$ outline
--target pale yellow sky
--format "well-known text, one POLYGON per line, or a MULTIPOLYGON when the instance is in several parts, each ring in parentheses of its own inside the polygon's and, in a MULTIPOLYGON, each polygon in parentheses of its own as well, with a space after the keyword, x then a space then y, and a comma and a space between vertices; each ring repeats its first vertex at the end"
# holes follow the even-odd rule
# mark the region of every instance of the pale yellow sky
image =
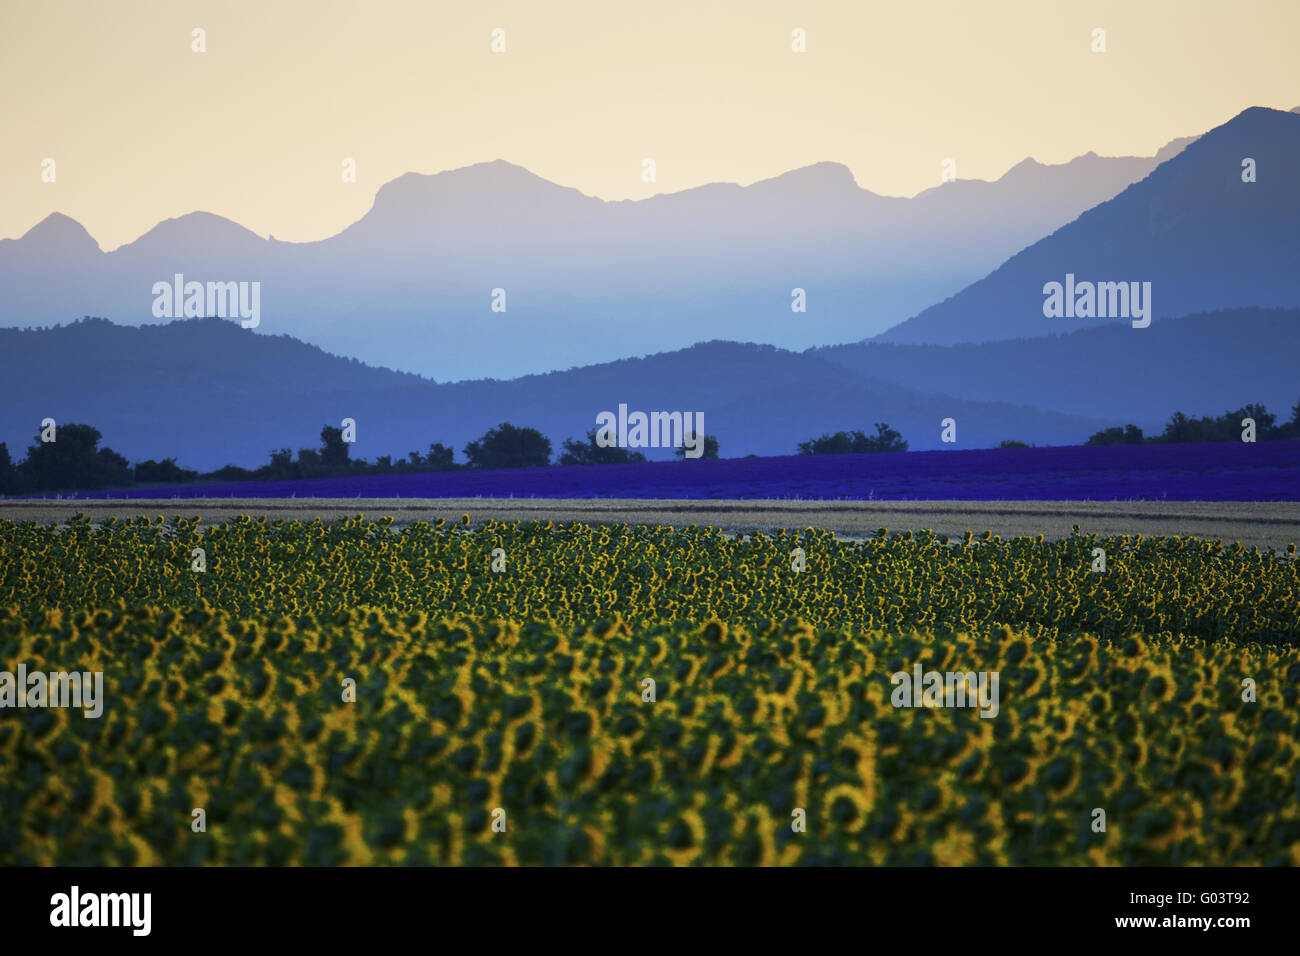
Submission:
POLYGON ((379 185, 408 171, 431 173, 501 157, 544 177, 606 199, 639 198, 720 180, 748 183, 824 159, 847 164, 861 186, 889 195, 911 195, 940 182, 942 159, 954 158, 958 178, 995 179, 1026 156, 1057 164, 1093 149, 1103 155, 1150 155, 1174 137, 1202 132, 1257 104, 1286 110, 1300 104, 1300 0, 1067 0, 834 2, 830 0, 423 2, 388 0, 4 0, 0 7, 0 237, 17 237, 54 210, 79 219, 107 250, 129 242, 163 219, 202 209, 231 218, 260 234, 305 241, 332 235, 365 213, 379 185), (357 160, 357 183, 341 182, 343 158, 357 160), (491 53, 492 30, 505 29, 506 53, 491 53), (1092 29, 1105 29, 1106 53, 1092 53, 1092 29), (645 157, 656 160, 657 183, 641 181, 645 157), (806 53, 791 52, 791 33, 806 30, 806 53), (206 53, 191 51, 195 27, 206 30, 206 53), (55 159, 55 183, 41 182, 44 159, 55 159))

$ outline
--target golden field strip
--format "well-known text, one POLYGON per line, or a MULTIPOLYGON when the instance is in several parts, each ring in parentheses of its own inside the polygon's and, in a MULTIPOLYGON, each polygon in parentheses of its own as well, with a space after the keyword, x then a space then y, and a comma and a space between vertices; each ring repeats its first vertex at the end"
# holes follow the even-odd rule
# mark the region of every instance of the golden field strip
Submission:
POLYGON ((469 513, 475 526, 483 521, 547 520, 596 524, 705 525, 736 533, 817 527, 851 539, 872 535, 880 526, 896 531, 930 530, 951 536, 988 530, 1005 538, 1043 534, 1048 540, 1068 536, 1076 523, 1084 533, 1103 535, 1188 536, 1281 550, 1300 539, 1300 502, 1213 502, 909 501, 448 498, 444 499, 226 498, 222 499, 48 500, 0 501, 0 517, 16 521, 65 522, 79 512, 93 519, 167 515, 201 516, 204 523, 220 523, 240 514, 265 515, 273 519, 331 520, 360 513, 369 518, 392 516, 396 527, 469 513))

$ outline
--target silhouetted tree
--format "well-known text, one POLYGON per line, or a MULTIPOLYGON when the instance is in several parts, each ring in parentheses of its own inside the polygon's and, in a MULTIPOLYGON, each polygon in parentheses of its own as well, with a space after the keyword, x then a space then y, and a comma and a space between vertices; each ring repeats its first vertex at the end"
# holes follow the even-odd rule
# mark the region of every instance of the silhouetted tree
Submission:
MULTIPOLYGON (((714 436, 706 434, 703 439, 703 446, 702 453, 699 457, 705 459, 719 459, 719 444, 718 439, 714 436)), ((676 457, 686 460, 686 447, 683 445, 675 449, 674 454, 676 457)))
POLYGON ((1268 411, 1262 403, 1250 403, 1234 412, 1226 413, 1229 420, 1234 423, 1234 429, 1239 429, 1241 418, 1248 417, 1255 419, 1258 430, 1272 429, 1276 423, 1276 415, 1268 411))
POLYGON ((12 461, 6 443, 0 441, 0 494, 12 494, 16 489, 16 476, 12 465, 12 461))
POLYGON ((1144 441, 1142 430, 1135 425, 1129 424, 1123 427, 1115 426, 1093 434, 1084 444, 1088 445, 1103 445, 1138 444, 1144 441))
POLYGON ((131 484, 130 462, 109 448, 97 449, 102 434, 90 425, 69 423, 57 426, 54 442, 41 442, 38 434, 35 445, 29 447, 26 458, 18 470, 33 490, 42 491, 69 489, 95 489, 113 486, 123 486, 131 484))
POLYGON ((820 436, 798 444, 798 450, 800 454, 810 455, 819 454, 845 454, 853 452, 855 440, 865 441, 866 437, 864 433, 860 431, 849 432, 841 431, 832 434, 824 433, 820 436))
POLYGON ((1087 440, 1087 445, 1103 445, 1149 443, 1217 442, 1241 441, 1242 421, 1247 418, 1255 420, 1256 440, 1265 441, 1300 438, 1300 402, 1292 408, 1292 421, 1277 425, 1277 416, 1260 403, 1251 403, 1218 416, 1191 417, 1180 411, 1174 413, 1159 436, 1144 437, 1141 429, 1131 423, 1121 428, 1117 426, 1096 433, 1087 440))
POLYGON ((865 452, 901 452, 908 450, 908 443, 902 438, 901 433, 884 423, 876 423, 877 434, 868 437, 865 452))
POLYGON ((257 472, 234 465, 229 464, 202 476, 203 478, 221 482, 232 482, 251 481, 260 477, 257 472))
POLYGON ((320 453, 316 449, 306 448, 300 448, 297 454, 297 459, 294 465, 294 470, 298 478, 307 478, 320 477, 323 471, 323 467, 320 453))
POLYGON ((134 481, 141 483, 179 483, 192 481, 198 478, 198 472, 182 468, 178 466, 175 459, 170 457, 160 461, 148 460, 137 463, 134 467, 134 481))
POLYGON ((323 471, 334 473, 346 471, 348 464, 349 451, 348 444, 343 439, 343 433, 341 428, 325 425, 320 432, 321 445, 319 457, 323 471))
POLYGON ((431 470, 439 471, 455 469, 454 454, 454 449, 439 443, 431 443, 428 452, 424 458, 423 464, 431 470))
POLYGON ((1274 434, 1276 417, 1261 404, 1252 403, 1217 417, 1189 417, 1178 411, 1172 416, 1163 433, 1152 440, 1164 443, 1234 441, 1240 440, 1242 428, 1241 421, 1247 417, 1255 419, 1257 440, 1269 440, 1279 436, 1274 434))
POLYGON ((518 427, 506 422, 484 433, 481 438, 466 445, 464 451, 471 468, 505 468, 548 466, 551 453, 551 441, 532 427, 518 427))
POLYGON ((289 448, 282 448, 271 451, 269 464, 263 470, 268 480, 285 480, 295 477, 295 472, 293 464, 293 451, 289 448))
POLYGON ((1291 409, 1291 419, 1287 422, 1278 427, 1275 431, 1275 437, 1279 439, 1295 439, 1300 438, 1300 401, 1291 409))
POLYGON ((1185 442, 1194 440, 1194 432, 1193 421, 1186 415, 1180 411, 1176 411, 1171 417, 1162 434, 1156 440, 1171 442, 1185 442))
POLYGON ((907 451, 908 444, 897 430, 884 423, 876 423, 876 435, 869 436, 859 429, 849 432, 842 431, 821 436, 798 444, 798 449, 801 454, 836 454, 890 452, 907 451))
POLYGON ((563 443, 564 451, 557 462, 561 465, 586 465, 634 463, 647 461, 645 455, 616 445, 602 446, 597 443, 597 431, 593 428, 587 432, 585 442, 567 438, 563 443))

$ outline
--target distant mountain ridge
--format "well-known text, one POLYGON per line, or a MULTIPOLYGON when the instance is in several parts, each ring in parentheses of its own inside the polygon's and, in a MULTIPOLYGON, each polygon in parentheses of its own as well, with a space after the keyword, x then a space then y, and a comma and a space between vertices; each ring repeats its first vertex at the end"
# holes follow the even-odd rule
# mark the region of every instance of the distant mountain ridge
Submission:
MULTIPOLYGON (((874 380, 819 357, 735 342, 710 342, 677 351, 506 381, 484 380, 443 384, 333 356, 289 337, 256 335, 222 319, 203 319, 133 329, 96 319, 49 330, 0 330, 0 379, 6 383, 6 401, 0 404, 0 436, 16 459, 31 444, 43 418, 92 424, 102 431, 105 443, 134 461, 175 455, 184 466, 207 471, 228 463, 250 467, 265 463, 273 447, 317 447, 321 427, 351 417, 357 421, 356 457, 401 456, 440 441, 458 449, 503 421, 540 428, 558 452, 564 438, 582 438, 600 413, 626 403, 632 411, 703 411, 706 432, 720 437, 723 456, 794 453, 797 443, 827 431, 872 427, 882 420, 901 430, 915 450, 939 447, 939 421, 950 414, 962 421, 962 447, 988 446, 1010 437, 1041 443, 1075 443, 1109 422, 1004 403, 964 401, 874 380)), ((671 457, 667 449, 648 449, 650 459, 671 457)))
POLYGON ((229 220, 203 211, 165 220, 132 242, 105 253, 75 221, 55 213, 18 240, 0 240, 0 325, 24 327, 66 322, 88 313, 130 324, 155 323, 151 287, 179 273, 194 281, 260 281, 263 307, 260 333, 289 334, 337 353, 446 380, 512 376, 676 348, 709 338, 760 341, 795 348, 856 339, 885 327, 960 289, 1021 248, 1148 174, 1161 157, 1100 158, 1091 153, 1056 167, 1025 160, 994 182, 956 180, 906 199, 881 196, 860 187, 840 163, 820 163, 745 186, 718 183, 635 201, 605 202, 501 160, 430 175, 408 173, 380 187, 370 212, 335 236, 306 244, 265 239, 229 220), (791 313, 794 288, 806 289, 808 312, 791 313), (494 288, 506 292, 506 312, 490 311, 494 288))
POLYGON ((1158 321, 1141 331, 1117 322, 1039 338, 946 346, 871 342, 812 349, 807 353, 876 380, 918 387, 920 382, 970 400, 1015 402, 1069 414, 1104 417, 1112 424, 1134 423, 1148 430, 1159 428, 1176 409, 1192 414, 1216 414, 1252 402, 1263 402, 1284 421, 1300 395, 1300 309, 1245 309, 1210 312, 1158 321))
POLYGON ((947 345, 1014 339, 1066 332, 1110 320, 1047 318, 1043 314, 1044 284, 1074 276, 1080 281, 1151 282, 1155 318, 1243 306, 1292 307, 1300 305, 1300 181, 1292 174, 1300 163, 1300 115, 1254 107, 1191 143, 1178 155, 1120 193, 1008 259, 988 276, 876 337, 879 342, 947 345), (1243 163, 1254 161, 1255 182, 1243 182, 1243 163))
MULTIPOLYGON (((1042 444, 1078 444, 1102 428, 1132 422, 1153 433, 1177 410, 1203 416, 1261 401, 1284 420, 1300 395, 1295 356, 1300 345, 1300 310, 1242 309, 1155 322, 1142 339, 1131 339, 1134 330, 1113 326, 1024 341, 952 347, 858 344, 794 353, 769 346, 715 341, 684 349, 507 381, 482 380, 444 384, 335 356, 286 336, 257 335, 225 320, 203 319, 134 328, 94 319, 48 330, 0 330, 0 379, 6 386, 0 409, 0 437, 19 458, 47 415, 59 422, 83 421, 102 429, 105 443, 134 460, 177 456, 185 466, 208 470, 230 463, 251 467, 265 463, 273 447, 316 447, 321 426, 352 417, 358 422, 357 457, 402 456, 438 440, 457 449, 504 420, 540 428, 558 450, 564 438, 581 438, 603 410, 703 411, 706 431, 720 437, 723 456, 790 454, 801 441, 835 430, 872 429, 879 420, 898 428, 914 449, 990 447, 1007 438, 1042 444), (947 447, 940 442, 940 422, 949 416, 957 420, 958 443, 947 447)), ((669 457, 667 450, 649 450, 651 459, 669 457)))

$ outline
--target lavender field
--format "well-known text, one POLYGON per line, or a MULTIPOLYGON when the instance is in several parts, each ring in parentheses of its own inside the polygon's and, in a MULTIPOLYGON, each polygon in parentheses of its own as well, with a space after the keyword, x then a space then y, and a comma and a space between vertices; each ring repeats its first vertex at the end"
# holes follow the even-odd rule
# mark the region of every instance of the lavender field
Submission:
POLYGON ((795 456, 482 471, 465 471, 138 488, 73 496, 90 499, 218 498, 464 498, 468 497, 841 500, 1300 501, 1300 440, 1248 443, 1165 444, 936 451, 851 455, 795 456))

